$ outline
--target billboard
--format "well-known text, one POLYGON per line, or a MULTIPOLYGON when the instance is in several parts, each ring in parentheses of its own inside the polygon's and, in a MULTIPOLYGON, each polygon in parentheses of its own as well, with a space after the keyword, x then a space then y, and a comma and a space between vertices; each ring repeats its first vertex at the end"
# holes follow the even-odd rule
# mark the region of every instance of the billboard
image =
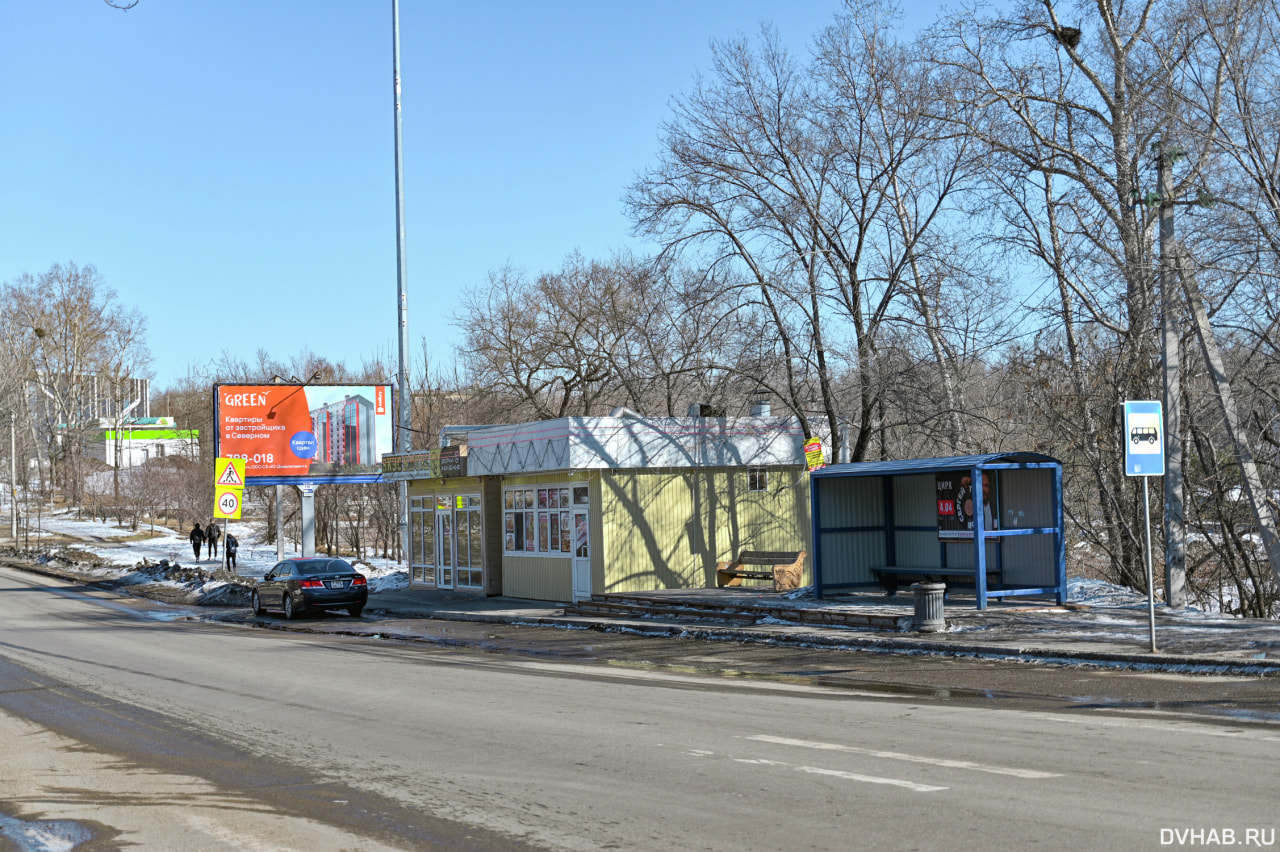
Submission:
POLYGON ((218 384, 214 386, 215 453, 219 457, 244 459, 246 485, 263 485, 338 482, 376 482, 381 480, 381 456, 393 450, 394 419, 392 385, 218 384))

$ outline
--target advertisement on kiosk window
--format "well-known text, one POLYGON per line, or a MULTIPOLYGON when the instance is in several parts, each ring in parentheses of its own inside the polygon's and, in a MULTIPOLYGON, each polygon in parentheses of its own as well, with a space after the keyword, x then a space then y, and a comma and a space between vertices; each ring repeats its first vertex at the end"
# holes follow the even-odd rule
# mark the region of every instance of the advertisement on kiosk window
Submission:
POLYGON ((215 449, 217 456, 244 459, 246 484, 257 485, 338 482, 379 482, 382 455, 393 451, 394 419, 392 385, 217 384, 215 389, 215 449))

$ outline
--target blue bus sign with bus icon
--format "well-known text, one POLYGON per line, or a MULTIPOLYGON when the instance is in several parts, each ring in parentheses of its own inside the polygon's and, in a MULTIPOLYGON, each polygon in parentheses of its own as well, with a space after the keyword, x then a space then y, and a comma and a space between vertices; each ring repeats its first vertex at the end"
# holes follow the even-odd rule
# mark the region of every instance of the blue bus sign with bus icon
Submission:
POLYGON ((1165 468, 1162 404, 1157 401, 1125 401, 1124 406, 1124 431, 1126 476, 1159 476, 1164 474, 1165 468))

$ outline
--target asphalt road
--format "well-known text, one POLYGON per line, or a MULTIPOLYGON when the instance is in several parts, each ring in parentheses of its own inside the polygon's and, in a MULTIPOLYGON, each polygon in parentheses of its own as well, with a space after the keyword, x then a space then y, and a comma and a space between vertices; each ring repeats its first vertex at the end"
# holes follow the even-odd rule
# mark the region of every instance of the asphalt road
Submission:
POLYGON ((1166 849, 1214 839, 1274 846, 1280 733, 1273 680, 1152 676, 858 654, 758 649, 478 625, 441 625, 437 639, 424 645, 310 635, 198 620, 200 615, 0 568, 0 846, 34 830, 83 840, 80 849, 706 849, 1166 849))

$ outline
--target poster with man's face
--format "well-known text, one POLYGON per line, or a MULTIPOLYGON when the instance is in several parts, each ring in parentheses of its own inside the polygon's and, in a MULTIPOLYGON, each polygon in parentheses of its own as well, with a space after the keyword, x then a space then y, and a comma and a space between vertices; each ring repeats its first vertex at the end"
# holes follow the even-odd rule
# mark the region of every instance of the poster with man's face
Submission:
POLYGON ((974 536, 974 520, 977 512, 982 511, 983 529, 988 532, 998 529, 998 495, 996 491, 997 478, 987 473, 982 473, 982 506, 975 505, 975 491, 971 471, 957 471, 936 474, 936 493, 938 536, 940 540, 972 540, 974 536))

